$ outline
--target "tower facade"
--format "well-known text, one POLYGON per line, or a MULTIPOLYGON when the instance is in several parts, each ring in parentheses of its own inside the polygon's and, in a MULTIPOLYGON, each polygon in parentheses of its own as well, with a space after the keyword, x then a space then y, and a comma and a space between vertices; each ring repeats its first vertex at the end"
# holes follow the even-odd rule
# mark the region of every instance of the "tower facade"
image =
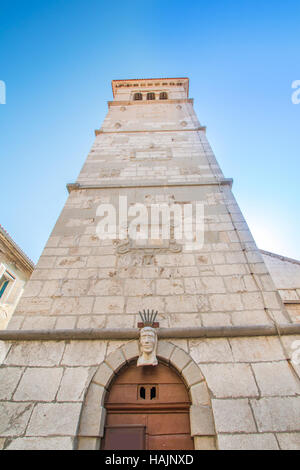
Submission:
POLYGON ((206 129, 199 122, 188 94, 189 79, 185 78, 117 80, 112 81, 113 101, 108 102, 108 112, 76 182, 68 185, 69 196, 6 332, 1 334, 0 443, 7 449, 63 448, 95 449, 108 448, 122 427, 137 428, 126 448, 171 449, 258 449, 299 448, 300 407, 299 366, 292 358, 300 329, 287 312, 231 191, 232 180, 224 177, 206 137, 206 129), (158 367, 137 369, 139 310, 157 310, 158 367), (168 417, 176 405, 167 397, 178 393, 177 425, 164 431, 162 414, 168 417), (175 378, 163 370, 169 364, 175 378))

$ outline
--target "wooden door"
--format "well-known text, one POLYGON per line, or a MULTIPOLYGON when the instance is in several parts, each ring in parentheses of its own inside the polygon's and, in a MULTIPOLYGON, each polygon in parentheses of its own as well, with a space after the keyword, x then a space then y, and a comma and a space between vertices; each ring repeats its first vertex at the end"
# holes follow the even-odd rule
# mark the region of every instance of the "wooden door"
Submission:
POLYGON ((101 448, 114 450, 127 449, 172 450, 193 450, 193 440, 190 435, 190 427, 189 414, 190 400, 185 386, 178 374, 168 366, 161 364, 154 366, 138 367, 134 364, 122 371, 113 383, 105 402, 107 413, 105 432, 101 448))

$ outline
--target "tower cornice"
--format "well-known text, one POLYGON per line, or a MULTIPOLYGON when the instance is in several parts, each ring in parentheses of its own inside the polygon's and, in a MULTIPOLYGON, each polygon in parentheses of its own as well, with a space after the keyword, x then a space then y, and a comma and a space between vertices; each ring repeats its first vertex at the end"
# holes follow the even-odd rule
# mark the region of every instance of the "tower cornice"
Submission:
POLYGON ((177 86, 183 86, 186 92, 188 98, 189 90, 189 78, 185 77, 177 77, 173 78, 160 78, 138 79, 134 79, 112 80, 112 86, 113 96, 115 97, 118 89, 122 87, 127 88, 133 87, 136 88, 141 87, 146 88, 154 86, 168 87, 177 86))

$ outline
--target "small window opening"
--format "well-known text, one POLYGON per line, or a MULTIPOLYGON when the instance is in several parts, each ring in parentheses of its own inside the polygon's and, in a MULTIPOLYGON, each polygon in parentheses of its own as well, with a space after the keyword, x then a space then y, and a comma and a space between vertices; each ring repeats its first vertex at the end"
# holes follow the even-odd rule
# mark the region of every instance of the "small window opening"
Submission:
POLYGON ((156 387, 152 387, 150 393, 150 398, 151 400, 156 398, 156 387))
POLYGON ((142 100, 142 93, 135 93, 133 97, 133 100, 139 101, 137 100, 142 100))
POLYGON ((168 99, 168 96, 166 92, 161 92, 159 96, 160 101, 161 100, 168 99))
POLYGON ((147 93, 147 100, 155 100, 155 93, 151 92, 149 93, 147 93))
POLYGON ((4 293, 4 292, 7 287, 9 283, 9 282, 10 281, 6 280, 1 284, 0 289, 0 299, 4 293))
POLYGON ((140 394, 140 398, 145 399, 146 396, 146 392, 144 387, 140 387, 139 394, 140 394))

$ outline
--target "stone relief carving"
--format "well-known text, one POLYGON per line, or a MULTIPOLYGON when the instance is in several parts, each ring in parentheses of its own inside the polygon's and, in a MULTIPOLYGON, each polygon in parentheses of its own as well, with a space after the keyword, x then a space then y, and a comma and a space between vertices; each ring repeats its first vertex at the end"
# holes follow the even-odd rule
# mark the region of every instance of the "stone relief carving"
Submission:
POLYGON ((146 326, 140 330, 139 346, 140 348, 140 355, 137 362, 137 366, 156 366, 158 363, 156 355, 157 345, 157 334, 155 329, 149 326, 146 326))
POLYGON ((118 254, 125 254, 131 251, 143 250, 147 254, 155 254, 167 252, 178 253, 182 251, 182 246, 176 243, 176 241, 171 239, 172 240, 167 240, 157 245, 152 244, 151 241, 142 244, 138 244, 133 240, 129 240, 124 243, 120 243, 117 247, 116 250, 118 254))
POLYGON ((140 351, 140 355, 137 362, 137 366, 155 366, 159 363, 156 356, 157 346, 157 330, 153 327, 156 327, 160 324, 155 322, 156 317, 159 312, 152 310, 151 313, 149 309, 147 311, 139 312, 142 322, 137 325, 142 327, 140 330, 139 347, 140 351))

